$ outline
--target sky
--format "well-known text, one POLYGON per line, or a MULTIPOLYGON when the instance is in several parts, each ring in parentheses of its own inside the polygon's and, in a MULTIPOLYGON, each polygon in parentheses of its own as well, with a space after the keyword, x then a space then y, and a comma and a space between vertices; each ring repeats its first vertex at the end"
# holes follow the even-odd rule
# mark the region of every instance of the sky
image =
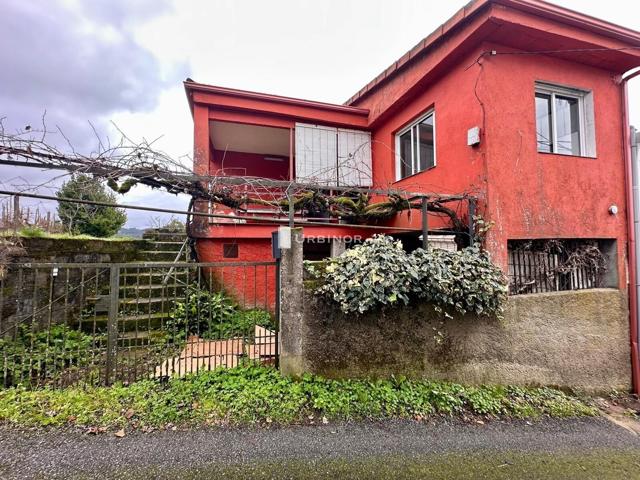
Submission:
MULTIPOLYGON (((179 159, 192 154, 192 121, 181 81, 188 77, 203 83, 335 103, 343 102, 463 6, 467 1, 383 0, 94 0, 3 0, 0 20, 0 113, 6 130, 41 125, 44 117, 51 141, 65 149, 67 142, 57 131, 58 126, 77 152, 93 152, 98 142, 94 129, 102 141, 118 141, 121 131, 134 140, 155 140, 154 146, 179 159)), ((640 3, 623 0, 559 0, 553 3, 640 31, 640 3)), ((26 189, 41 184, 40 193, 52 194, 66 177, 33 169, 0 167, 0 187, 7 190, 26 189)), ((118 200, 122 203, 186 209, 188 199, 137 186, 118 200)), ((171 216, 129 210, 127 226, 144 228, 166 220, 171 216)), ((640 76, 630 83, 630 122, 640 127, 640 76)), ((52 206, 41 203, 43 210, 52 206)))

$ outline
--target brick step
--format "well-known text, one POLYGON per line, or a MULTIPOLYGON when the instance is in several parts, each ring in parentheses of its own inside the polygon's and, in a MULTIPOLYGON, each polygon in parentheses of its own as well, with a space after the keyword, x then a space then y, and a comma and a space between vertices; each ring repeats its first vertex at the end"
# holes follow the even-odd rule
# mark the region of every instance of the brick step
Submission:
POLYGON ((160 241, 183 242, 187 237, 186 232, 175 232, 152 229, 149 229, 143 233, 143 239, 151 241, 160 241))
POLYGON ((138 330, 119 332, 118 339, 118 345, 126 347, 150 345, 161 343, 160 342, 171 333, 161 329, 145 330, 138 330))
MULTIPOLYGON (((119 299, 119 311, 128 314, 141 314, 169 312, 174 306, 177 301, 185 301, 184 296, 172 295, 173 296, 145 297, 136 298, 126 297, 119 299)), ((88 297, 86 304, 89 308, 93 305, 98 305, 98 310, 101 314, 107 311, 108 300, 103 297, 88 297)))
POLYGON ((120 298, 131 298, 136 296, 136 294, 140 297, 149 297, 150 291, 152 296, 156 296, 161 295, 161 292, 167 292, 170 296, 175 297, 179 296, 186 290, 186 283, 168 283, 164 286, 162 283, 142 284, 132 284, 126 285, 120 284, 120 298))

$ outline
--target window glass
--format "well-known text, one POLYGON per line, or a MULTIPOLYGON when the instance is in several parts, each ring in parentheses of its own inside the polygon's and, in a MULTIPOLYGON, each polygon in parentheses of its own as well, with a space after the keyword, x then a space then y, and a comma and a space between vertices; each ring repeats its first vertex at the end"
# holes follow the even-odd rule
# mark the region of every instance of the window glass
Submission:
POLYGON ((578 98, 564 97, 556 95, 555 99, 556 121, 557 153, 573 155, 580 155, 580 126, 579 103, 578 98))
POLYGON ((400 136, 399 142, 400 150, 400 159, 401 177, 403 178, 412 174, 412 150, 411 145, 412 131, 410 130, 400 136))
POLYGON ((428 169, 434 167, 436 163, 434 114, 433 112, 419 120, 410 126, 402 133, 398 135, 396 144, 399 156, 398 173, 401 179, 428 169))
POLYGON ((418 132, 419 156, 419 171, 425 170, 434 166, 435 165, 434 150, 434 139, 433 116, 430 116, 425 119, 417 126, 418 132))
POLYGON ((538 152, 578 156, 595 157, 595 130, 592 92, 561 86, 556 86, 544 83, 536 83, 535 99, 537 148, 538 152))
POLYGON ((537 144, 539 152, 553 152, 552 139, 552 122, 551 99, 550 95, 540 93, 536 93, 536 113, 537 135, 537 144))

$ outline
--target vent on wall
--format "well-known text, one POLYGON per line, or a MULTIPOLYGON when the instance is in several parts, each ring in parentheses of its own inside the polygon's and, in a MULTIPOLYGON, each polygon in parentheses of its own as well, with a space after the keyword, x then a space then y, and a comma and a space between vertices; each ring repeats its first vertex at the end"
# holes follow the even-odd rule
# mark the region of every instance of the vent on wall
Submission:
POLYGON ((238 244, 236 243, 226 243, 228 244, 223 244, 223 258, 238 258, 239 253, 238 244))

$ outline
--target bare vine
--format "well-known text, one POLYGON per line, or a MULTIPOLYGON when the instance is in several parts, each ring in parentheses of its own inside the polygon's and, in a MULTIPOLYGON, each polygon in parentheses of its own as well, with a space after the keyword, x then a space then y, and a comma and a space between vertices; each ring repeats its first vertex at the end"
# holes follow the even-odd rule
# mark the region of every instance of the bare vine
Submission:
POLYGON ((447 216, 453 230, 461 232, 466 230, 465 221, 459 216, 455 205, 448 204, 465 200, 469 195, 444 195, 433 193, 416 195, 391 189, 336 188, 318 183, 297 183, 250 176, 195 175, 188 166, 155 148, 153 142, 135 142, 123 134, 120 141, 113 145, 99 139, 97 151, 87 154, 80 153, 68 142, 69 150, 63 151, 48 141, 44 117, 42 129, 36 130, 28 126, 14 133, 7 132, 0 118, 0 164, 63 170, 74 173, 86 173, 103 179, 113 191, 123 194, 138 184, 176 194, 180 193, 192 196, 190 210, 204 204, 216 204, 241 216, 253 208, 272 210, 270 214, 278 216, 287 215, 291 206, 295 213, 314 219, 332 218, 353 224, 374 224, 388 220, 400 212, 421 208, 423 198, 427 199, 429 212, 447 216))

